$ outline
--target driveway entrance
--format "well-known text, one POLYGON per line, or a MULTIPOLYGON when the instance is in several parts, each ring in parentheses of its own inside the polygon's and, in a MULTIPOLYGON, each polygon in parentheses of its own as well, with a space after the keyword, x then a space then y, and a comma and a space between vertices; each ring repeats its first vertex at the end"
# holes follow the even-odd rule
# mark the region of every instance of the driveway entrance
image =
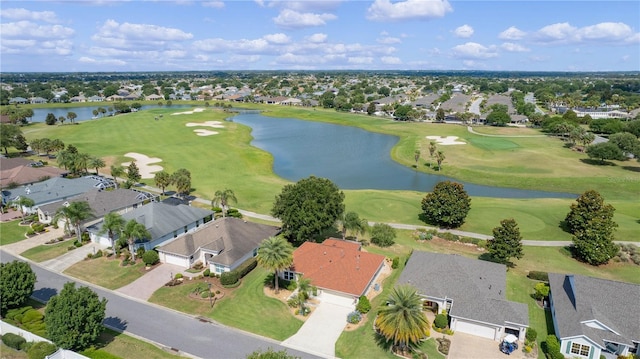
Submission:
MULTIPOLYGON (((519 349, 514 350, 509 356, 501 352, 499 347, 500 343, 496 341, 469 334, 459 332, 455 332, 454 336, 446 336, 451 340, 451 344, 448 356, 450 358, 463 358, 486 359, 497 359, 501 358, 510 359, 524 359, 525 355, 522 351, 522 343, 519 341, 519 349)), ((433 336, 437 337, 438 333, 431 332, 433 336)))
POLYGON ((347 324, 347 315, 351 312, 355 310, 353 299, 330 294, 324 292, 317 298, 321 301, 297 333, 283 342, 282 345, 290 348, 304 351, 327 358, 335 358, 335 343, 347 324))

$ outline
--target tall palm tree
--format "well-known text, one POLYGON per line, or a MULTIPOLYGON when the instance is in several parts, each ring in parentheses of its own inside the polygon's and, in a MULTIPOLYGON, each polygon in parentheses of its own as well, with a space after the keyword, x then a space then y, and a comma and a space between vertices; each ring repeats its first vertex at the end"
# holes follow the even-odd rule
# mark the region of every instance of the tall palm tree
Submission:
POLYGON ((111 242, 112 249, 115 251, 115 239, 116 235, 120 235, 124 229, 126 222, 122 216, 116 212, 109 212, 103 219, 103 224, 99 234, 107 233, 108 236, 111 242))
POLYGON ((275 292, 279 293, 278 280, 278 272, 290 267, 293 263, 293 246, 285 239, 281 237, 270 237, 262 242, 258 250, 258 253, 256 258, 259 265, 260 265, 268 270, 274 271, 274 280, 275 292))
POLYGON ((225 189, 223 190, 217 190, 214 195, 214 199, 212 201, 212 206, 220 205, 222 209, 223 213, 223 217, 226 217, 226 210, 227 212, 229 202, 237 203, 237 199, 232 189, 225 189))
POLYGON ((88 167, 93 168, 96 170, 96 175, 99 175, 99 168, 102 168, 106 166, 106 165, 103 159, 98 157, 93 157, 89 159, 88 163, 88 167))
POLYGON ((54 217, 54 221, 57 221, 60 217, 64 218, 66 221, 65 227, 66 226, 72 225, 76 232, 78 242, 81 243, 82 222, 92 217, 93 213, 91 208, 86 201, 69 202, 68 207, 64 205, 58 209, 54 217))
POLYGON ((302 277, 297 279, 297 287, 298 293, 297 295, 300 307, 300 314, 304 316, 305 305, 307 300, 310 296, 310 292, 312 289, 311 283, 311 279, 302 277))
POLYGON ((436 160, 438 164, 438 171, 442 170, 441 169, 441 165, 445 158, 443 151, 438 151, 436 154, 436 160))
POLYGON ((111 164, 110 169, 111 175, 115 182, 117 188, 118 186, 118 177, 124 176, 125 172, 122 166, 112 165, 111 164))
POLYGON ((24 196, 20 196, 17 200, 14 201, 14 204, 18 206, 20 210, 22 219, 22 222, 26 221, 25 220, 25 216, 24 218, 25 212, 25 207, 30 208, 34 206, 35 204, 34 200, 30 198, 24 196))
POLYGON ((387 301, 388 305, 381 307, 375 320, 375 326, 378 332, 388 341, 392 341, 394 347, 402 351, 409 350, 428 334, 429 330, 429 324, 425 315, 422 311, 422 301, 415 288, 409 285, 401 285, 393 289, 389 296, 387 301))
POLYGON ((167 187, 172 184, 173 180, 172 175, 167 172, 163 170, 158 172, 154 175, 154 181, 156 186, 160 187, 162 191, 162 195, 164 195, 166 187, 167 187))
POLYGON ((421 152, 419 149, 416 149, 414 152, 414 157, 416 164, 417 164, 420 158, 421 152))
POLYGON ((365 219, 361 219, 356 212, 347 212, 341 220, 342 228, 342 240, 346 239, 346 235, 349 230, 357 235, 365 233, 368 227, 368 223, 365 219))
POLYGON ((437 147, 436 142, 434 141, 430 141, 429 145, 429 149, 430 157, 433 157, 436 151, 437 147))
POLYGON ((151 238, 151 235, 144 225, 132 219, 127 222, 122 232, 123 237, 126 238, 129 245, 130 252, 132 257, 132 260, 135 261, 135 254, 134 245, 136 240, 141 239, 147 239, 151 238))

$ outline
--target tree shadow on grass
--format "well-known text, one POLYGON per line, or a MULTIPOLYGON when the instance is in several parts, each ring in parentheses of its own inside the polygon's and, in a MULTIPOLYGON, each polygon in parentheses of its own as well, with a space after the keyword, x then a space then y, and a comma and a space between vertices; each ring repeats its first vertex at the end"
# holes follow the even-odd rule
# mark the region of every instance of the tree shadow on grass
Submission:
POLYGON ((553 318, 551 312, 551 310, 547 308, 544 309, 545 315, 545 316, 547 331, 548 334, 555 334, 555 331, 553 322, 553 318))
POLYGON ((628 171, 635 172, 640 172, 640 166, 622 166, 623 169, 628 171))
POLYGON ((612 162, 608 161, 595 160, 595 159, 588 158, 584 158, 579 160, 584 163, 589 165, 608 166, 616 166, 616 164, 612 162))
POLYGON ((565 221, 567 220, 561 220, 559 223, 558 227, 563 231, 567 233, 572 234, 569 227, 567 222, 565 221))

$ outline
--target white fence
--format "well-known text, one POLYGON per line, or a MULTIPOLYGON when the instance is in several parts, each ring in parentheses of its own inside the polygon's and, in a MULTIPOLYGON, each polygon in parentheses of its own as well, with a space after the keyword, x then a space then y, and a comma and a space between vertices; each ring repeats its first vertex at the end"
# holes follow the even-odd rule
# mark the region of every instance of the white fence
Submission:
MULTIPOLYGON (((45 338, 39 336, 7 323, 3 321, 0 321, 0 334, 3 335, 9 333, 11 333, 22 336, 27 342, 38 342, 42 341, 51 343, 51 341, 45 338)), ((52 359, 89 359, 87 357, 69 350, 64 349, 60 348, 54 353, 45 358, 52 359)))

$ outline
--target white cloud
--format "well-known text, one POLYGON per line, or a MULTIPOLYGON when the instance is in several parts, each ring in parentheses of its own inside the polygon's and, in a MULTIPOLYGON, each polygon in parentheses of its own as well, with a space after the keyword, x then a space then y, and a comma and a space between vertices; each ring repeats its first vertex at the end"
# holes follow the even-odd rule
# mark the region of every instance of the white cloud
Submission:
POLYGON ((225 6, 224 2, 222 1, 206 1, 201 3, 203 7, 218 8, 224 8, 225 6))
POLYGON ((550 44, 569 44, 592 43, 600 43, 608 45, 620 45, 640 43, 640 33, 634 32, 632 28, 624 23, 604 22, 579 28, 571 25, 566 23, 558 23, 546 26, 537 31, 533 35, 533 40, 541 43, 550 44))
POLYGON ((494 46, 486 47, 478 43, 472 42, 467 42, 467 43, 453 47, 452 50, 454 56, 459 58, 468 59, 486 59, 498 56, 497 55, 494 46))
POLYGON ((19 38, 23 39, 28 38, 39 38, 43 39, 60 38, 67 38, 72 36, 75 32, 73 29, 59 25, 41 25, 25 20, 15 22, 0 24, 0 34, 2 34, 2 39, 11 38, 19 38))
POLYGON ((126 62, 121 60, 115 59, 108 59, 100 60, 89 57, 84 56, 77 60, 82 63, 98 65, 107 65, 124 66, 127 64, 126 62))
POLYGON ((181 50, 167 50, 162 52, 162 57, 165 58, 178 58, 182 59, 183 58, 187 58, 188 54, 187 51, 181 50))
POLYGON ((194 35, 175 28, 171 28, 148 24, 120 23, 111 19, 105 22, 92 37, 95 41, 119 42, 126 46, 133 46, 132 40, 136 42, 136 46, 139 46, 141 42, 158 42, 165 43, 175 41, 182 41, 192 39, 194 35))
POLYGON ((382 63, 391 65, 395 65, 402 64, 402 60, 398 57, 389 56, 385 56, 380 59, 382 63))
POLYGON ((373 62, 373 58, 371 57, 348 57, 347 62, 351 64, 364 65, 372 64, 373 62))
POLYGON ((519 44, 509 42, 505 42, 499 47, 504 50, 508 52, 526 52, 531 51, 530 49, 523 46, 519 44))
POLYGON ((527 33, 519 29, 514 26, 512 26, 502 32, 498 35, 499 39, 506 40, 519 40, 525 37, 527 33))
POLYGON ((272 43, 279 44, 285 44, 290 42, 291 40, 289 36, 283 33, 278 33, 274 34, 269 34, 264 36, 263 38, 268 41, 272 43))
POLYGON ((335 15, 328 13, 317 14, 313 13, 302 13, 289 9, 285 9, 281 11, 277 17, 273 18, 275 24, 281 27, 288 28, 299 28, 321 26, 326 25, 326 22, 337 18, 335 15))
POLYGON ((193 46, 198 50, 206 52, 212 52, 217 53, 228 52, 244 54, 251 53, 263 53, 270 49, 269 42, 264 39, 257 39, 251 40, 247 39, 233 40, 227 40, 220 38, 215 38, 213 39, 209 39, 194 41, 193 46))
POLYGON ((342 1, 338 0, 311 0, 295 1, 288 0, 284 1, 272 1, 270 5, 278 6, 300 12, 322 12, 333 11, 339 6, 342 1))
POLYGON ((22 8, 10 8, 4 9, 0 13, 0 17, 15 20, 21 20, 42 21, 51 23, 55 23, 59 22, 55 13, 51 11, 32 11, 22 8))
POLYGON ((442 17, 448 12, 454 11, 447 0, 432 0, 428 1, 422 0, 407 0, 392 3, 390 0, 375 0, 373 4, 367 9, 366 17, 370 20, 377 21, 391 21, 414 20, 423 20, 442 17))
POLYGON ((378 43, 383 44, 393 44, 400 43, 403 41, 399 38, 390 36, 384 36, 377 39, 376 40, 378 43))
POLYGON ((455 29, 453 32, 456 37, 463 38, 470 38, 474 33, 474 29, 470 26, 466 24, 455 29))
POLYGON ((306 40, 313 43, 322 43, 326 42, 328 36, 326 34, 322 33, 316 33, 307 37, 306 40))

